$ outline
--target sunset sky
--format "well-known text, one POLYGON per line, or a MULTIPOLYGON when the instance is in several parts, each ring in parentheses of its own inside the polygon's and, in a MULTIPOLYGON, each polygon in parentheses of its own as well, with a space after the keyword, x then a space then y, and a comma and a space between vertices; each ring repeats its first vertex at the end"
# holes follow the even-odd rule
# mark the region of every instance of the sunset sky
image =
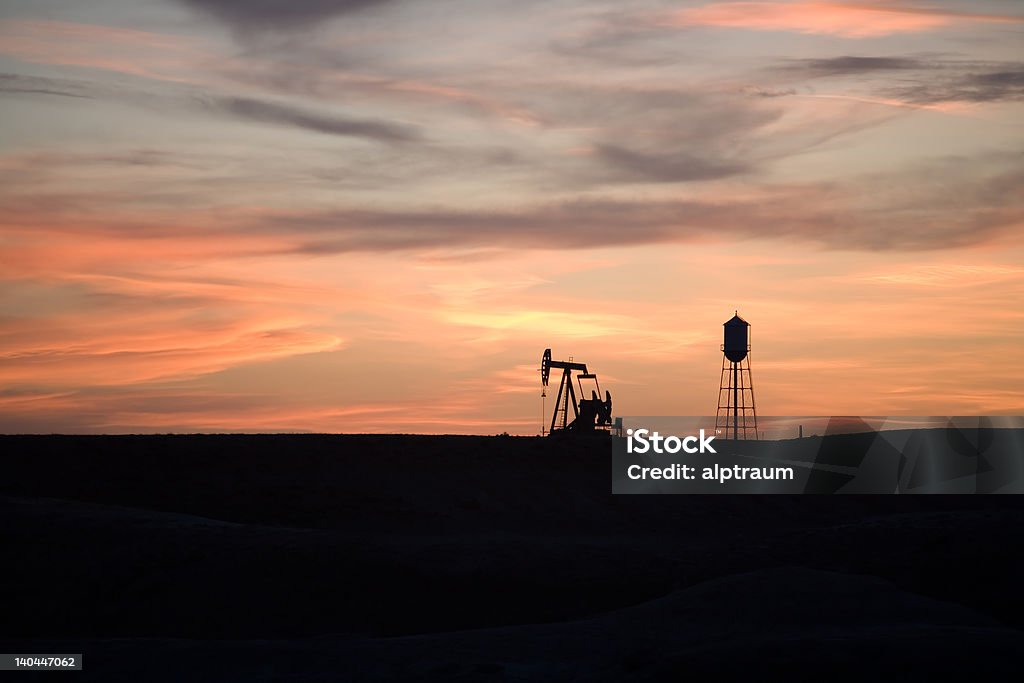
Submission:
POLYGON ((1024 414, 1024 3, 1017 1, 695 2, 566 0, 0 0, 0 432, 279 431, 537 433, 542 421, 538 366, 543 349, 590 364, 622 415, 713 415, 718 394, 722 324, 737 309, 753 326, 752 372, 760 413, 768 415, 1024 414))

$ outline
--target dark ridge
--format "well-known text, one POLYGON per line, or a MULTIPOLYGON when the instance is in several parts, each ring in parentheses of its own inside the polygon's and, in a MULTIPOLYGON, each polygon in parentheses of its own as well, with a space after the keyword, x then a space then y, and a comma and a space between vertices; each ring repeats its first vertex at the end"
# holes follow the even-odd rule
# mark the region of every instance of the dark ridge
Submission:
MULTIPOLYGON (((821 604, 794 617, 804 637, 813 639, 821 628, 839 628, 825 589, 839 581, 850 606, 871 597, 880 585, 904 602, 925 599, 941 602, 941 620, 895 612, 887 624, 881 606, 867 618, 878 635, 862 624, 852 637, 871 649, 899 624, 923 618, 921 628, 999 629, 988 644, 1018 639, 1023 599, 1017 587, 1023 564, 1015 541, 1024 529, 1024 499, 1010 496, 612 496, 609 443, 524 437, 267 435, 180 435, 172 436, 0 436, 0 502, 7 558, 0 596, 7 617, 0 633, 12 647, 29 638, 142 658, 155 647, 138 638, 266 639, 304 651, 294 639, 331 636, 332 653, 351 647, 353 662, 372 650, 393 664, 394 651, 415 652, 425 641, 386 638, 505 628, 500 642, 531 641, 543 623, 577 634, 622 627, 620 610, 650 603, 665 629, 681 629, 692 618, 666 601, 683 591, 706 622, 715 610, 690 591, 710 580, 755 573, 754 585, 741 579, 743 602, 723 602, 739 629, 777 608, 778 590, 792 590, 793 570, 817 572, 805 599, 821 604)), ((610 643, 608 655, 650 674, 641 646, 633 655, 610 643)), ((656 656, 659 676, 680 665, 686 649, 670 648, 656 656)), ((470 635, 431 635, 437 648, 470 635)), ((960 634, 966 652, 979 652, 981 642, 960 634)), ((393 670, 394 676, 416 679, 414 668, 393 670)), ((474 648, 494 646, 482 630, 474 648)), ((210 649, 194 639, 188 648, 210 649)), ((751 649, 770 647, 761 639, 751 649)))

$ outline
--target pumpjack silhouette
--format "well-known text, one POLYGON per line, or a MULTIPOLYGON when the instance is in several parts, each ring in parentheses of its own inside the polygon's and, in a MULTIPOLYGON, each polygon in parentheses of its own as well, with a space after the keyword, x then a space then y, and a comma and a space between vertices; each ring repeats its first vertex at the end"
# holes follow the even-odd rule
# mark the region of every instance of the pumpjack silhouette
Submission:
POLYGON ((546 392, 552 368, 563 370, 550 426, 549 435, 572 434, 587 434, 610 429, 612 422, 612 401, 610 392, 604 391, 605 400, 600 399, 600 388, 596 374, 589 372, 586 364, 572 361, 552 360, 550 347, 543 352, 540 371, 541 371, 543 391, 542 396, 546 396, 546 392), (583 380, 594 383, 590 398, 584 398, 586 393, 583 386, 583 380), (579 399, 577 403, 576 385, 579 387, 579 399), (573 372, 577 373, 575 386, 573 380, 573 372), (569 419, 570 405, 574 418, 569 419))

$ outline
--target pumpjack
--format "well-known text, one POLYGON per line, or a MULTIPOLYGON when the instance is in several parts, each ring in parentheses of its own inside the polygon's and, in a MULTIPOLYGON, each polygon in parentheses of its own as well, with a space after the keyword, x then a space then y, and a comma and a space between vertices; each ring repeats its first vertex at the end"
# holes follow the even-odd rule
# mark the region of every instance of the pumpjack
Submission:
POLYGON ((551 422, 549 434, 581 434, 610 429, 612 418, 612 401, 609 391, 604 391, 605 400, 601 400, 597 375, 589 372, 586 364, 572 361, 552 360, 551 348, 544 351, 540 368, 545 397, 552 368, 563 370, 551 422), (595 388, 591 390, 591 398, 585 398, 584 381, 592 382, 595 388), (579 403, 573 381, 573 372, 577 372, 576 384, 579 388, 579 403), (569 418, 570 405, 574 416, 571 422, 569 418))

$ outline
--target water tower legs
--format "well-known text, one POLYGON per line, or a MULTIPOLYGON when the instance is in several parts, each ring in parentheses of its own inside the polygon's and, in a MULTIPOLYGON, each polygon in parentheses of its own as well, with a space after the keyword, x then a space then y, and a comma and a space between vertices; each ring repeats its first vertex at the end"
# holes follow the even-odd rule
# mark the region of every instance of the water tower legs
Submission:
POLYGON ((723 355, 723 361, 716 424, 716 429, 724 438, 737 440, 758 439, 759 435, 757 423, 757 418, 749 356, 748 355, 738 362, 731 361, 723 355))

